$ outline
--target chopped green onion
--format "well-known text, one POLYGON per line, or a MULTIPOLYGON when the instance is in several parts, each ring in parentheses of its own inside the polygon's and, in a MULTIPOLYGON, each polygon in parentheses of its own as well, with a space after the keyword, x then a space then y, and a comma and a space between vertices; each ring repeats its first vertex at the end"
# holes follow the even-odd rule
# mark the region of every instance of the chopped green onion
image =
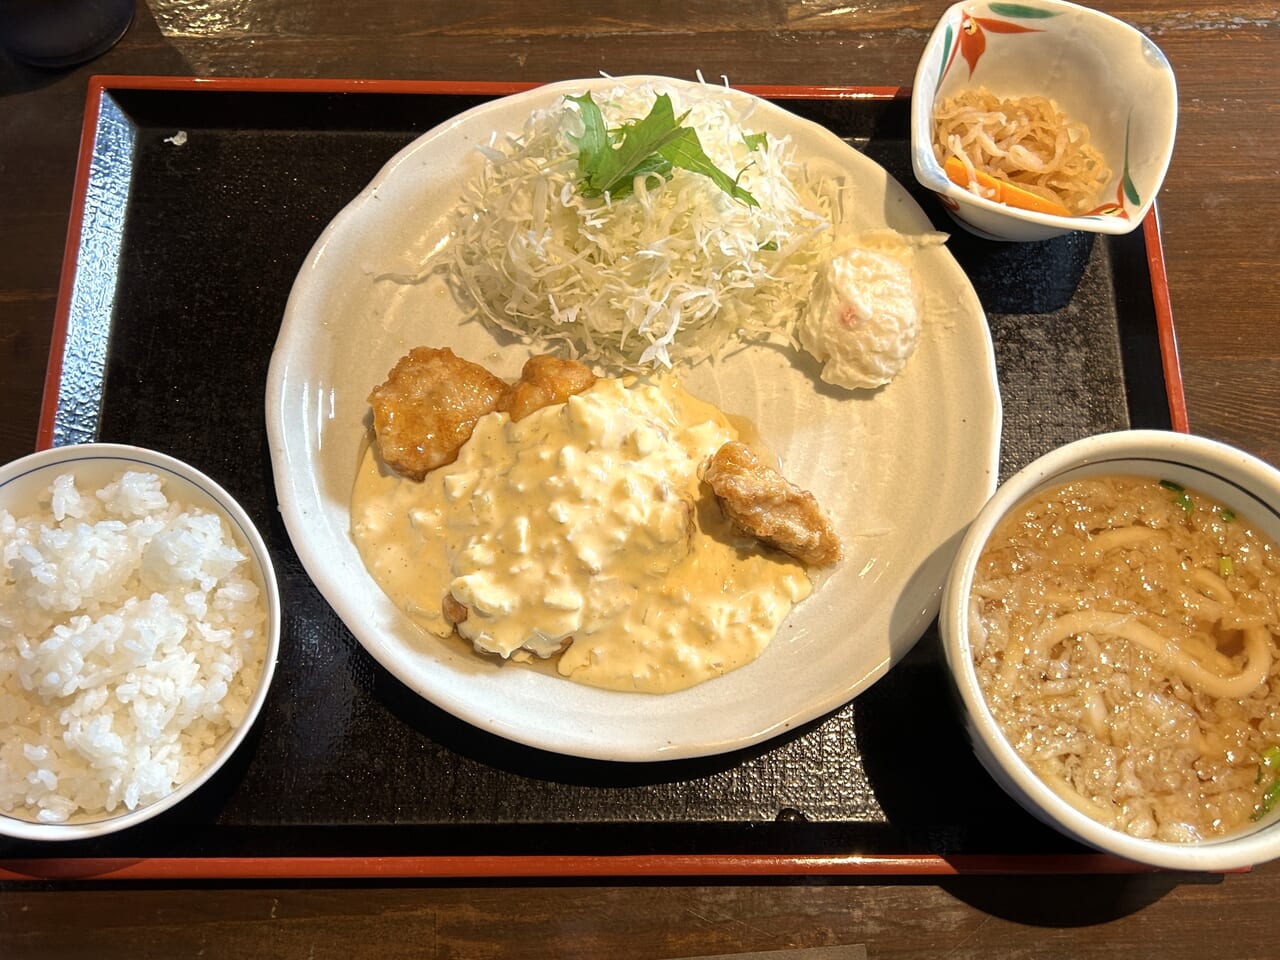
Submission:
POLYGON ((1280 798, 1280 776, 1275 775, 1280 768, 1280 745, 1272 744, 1262 751, 1258 768, 1255 784, 1262 784, 1268 777, 1272 777, 1272 783, 1265 790, 1257 810, 1252 814, 1251 819, 1257 821, 1270 812, 1280 798))
POLYGON ((1159 485, 1167 489, 1180 493, 1184 491, 1184 487, 1172 481, 1163 479, 1159 481, 1159 485))
POLYGON ((1184 492, 1173 502, 1179 506, 1189 515, 1194 511, 1194 504, 1189 495, 1184 492))
POLYGON ((1280 779, 1276 779, 1264 793, 1258 809, 1252 814, 1251 819, 1255 821, 1259 820, 1271 811, 1277 801, 1280 800, 1280 779))
POLYGON ((1261 755, 1258 769, 1258 773, 1255 783, 1261 783, 1265 778, 1265 772, 1280 768, 1280 746, 1273 744, 1265 749, 1261 755))
POLYGON ((1234 521, 1236 517, 1234 512, 1226 508, 1221 508, 1218 512, 1220 517, 1224 522, 1229 523, 1234 521))
POLYGON ((1225 578, 1231 576, 1233 572, 1233 562, 1231 557, 1225 556, 1219 558, 1218 565, 1219 576, 1225 578))

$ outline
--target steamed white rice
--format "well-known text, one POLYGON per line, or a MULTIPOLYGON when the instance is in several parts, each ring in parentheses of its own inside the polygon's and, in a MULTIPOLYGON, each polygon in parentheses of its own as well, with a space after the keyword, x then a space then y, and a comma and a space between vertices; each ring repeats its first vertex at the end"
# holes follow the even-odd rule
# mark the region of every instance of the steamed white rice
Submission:
POLYGON ((33 515, 19 517, 0 511, 0 811, 47 823, 63 822, 77 813, 98 814, 137 809, 168 795, 213 758, 218 740, 243 722, 263 666, 267 617, 264 596, 248 553, 238 545, 226 520, 216 513, 167 499, 159 475, 126 471, 96 493, 79 491, 71 474, 58 476, 33 515))

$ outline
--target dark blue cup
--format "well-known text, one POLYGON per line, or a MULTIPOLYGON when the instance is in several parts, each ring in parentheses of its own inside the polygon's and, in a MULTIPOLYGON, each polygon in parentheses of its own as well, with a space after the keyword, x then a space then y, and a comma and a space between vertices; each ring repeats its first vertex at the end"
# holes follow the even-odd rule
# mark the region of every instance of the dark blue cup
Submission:
POLYGON ((85 62, 99 56, 116 43, 130 27, 135 11, 135 0, 0 0, 0 43, 13 59, 35 67, 60 68, 85 62))

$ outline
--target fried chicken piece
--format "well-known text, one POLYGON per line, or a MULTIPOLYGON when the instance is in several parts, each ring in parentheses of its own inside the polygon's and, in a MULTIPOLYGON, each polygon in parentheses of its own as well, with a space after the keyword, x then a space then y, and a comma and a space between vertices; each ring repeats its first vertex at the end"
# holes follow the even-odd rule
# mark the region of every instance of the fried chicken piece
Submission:
POLYGON ((446 621, 452 625, 456 625, 465 622, 469 614, 469 608, 457 600, 450 592, 445 592, 442 601, 442 614, 446 621))
POLYGON ((508 385, 483 367, 458 357, 448 348, 417 347, 399 360, 389 373, 387 381, 374 389, 368 399, 373 409, 375 433, 383 461, 402 476, 420 482, 429 471, 454 461, 462 445, 469 439, 478 419, 495 410, 507 395, 508 385))
POLYGON ((811 566, 827 566, 842 559, 842 546, 830 520, 811 494, 786 480, 775 470, 763 462, 741 441, 728 441, 709 459, 702 477, 712 488, 726 515, 737 528, 811 566))
POLYGON ((563 359, 548 355, 537 355, 529 358, 524 365, 519 379, 500 402, 498 409, 509 413, 513 421, 520 420, 542 407, 565 402, 569 396, 583 392, 595 383, 596 378, 587 366, 577 361, 563 359))

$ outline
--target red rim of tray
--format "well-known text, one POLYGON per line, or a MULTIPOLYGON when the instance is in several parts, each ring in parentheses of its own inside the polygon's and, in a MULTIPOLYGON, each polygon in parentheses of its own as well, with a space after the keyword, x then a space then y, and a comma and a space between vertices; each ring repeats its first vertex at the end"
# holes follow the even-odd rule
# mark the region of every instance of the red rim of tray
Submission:
MULTIPOLYGON (((391 879, 703 877, 712 878, 828 876, 882 876, 931 877, 1032 874, 1047 875, 1111 874, 1157 872, 1154 868, 1106 854, 1015 855, 781 854, 746 854, 345 856, 125 858, 51 857, 35 859, 0 859, 0 881, 250 880, 255 879, 391 879)), ((109 89, 237 91, 289 93, 370 93, 504 96, 540 86, 537 82, 363 80, 351 79, 221 78, 98 75, 90 78, 48 362, 36 448, 52 447, 59 389, 95 134, 103 97, 109 89)), ((1175 431, 1189 431, 1157 214, 1154 204, 1142 223, 1171 423, 1175 431)), ((735 88, 769 99, 891 100, 910 97, 910 88, 893 86, 812 86, 744 85, 735 88)))

